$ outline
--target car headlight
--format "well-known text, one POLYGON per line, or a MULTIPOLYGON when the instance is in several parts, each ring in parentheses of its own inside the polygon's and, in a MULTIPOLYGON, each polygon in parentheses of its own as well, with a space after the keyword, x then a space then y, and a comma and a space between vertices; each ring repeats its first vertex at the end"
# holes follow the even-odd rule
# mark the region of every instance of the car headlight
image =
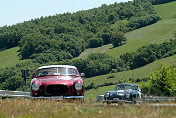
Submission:
POLYGON ((82 84, 80 83, 76 83, 75 85, 75 89, 79 91, 80 90, 82 89, 82 84))
POLYGON ((107 93, 106 92, 104 96, 106 97, 109 97, 110 95, 110 93, 108 92, 107 93))
POLYGON ((125 96, 127 98, 131 97, 130 96, 128 92, 125 96))
POLYGON ((40 86, 38 83, 34 83, 33 85, 32 83, 32 90, 36 91, 39 90, 40 86))

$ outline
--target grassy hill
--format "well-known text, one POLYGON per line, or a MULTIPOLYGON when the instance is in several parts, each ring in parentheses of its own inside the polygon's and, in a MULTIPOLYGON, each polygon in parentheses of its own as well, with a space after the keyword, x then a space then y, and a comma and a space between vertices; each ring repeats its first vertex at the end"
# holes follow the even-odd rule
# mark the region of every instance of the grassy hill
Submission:
POLYGON ((173 36, 176 31, 176 6, 176 0, 175 2, 171 2, 166 4, 156 5, 154 7, 156 12, 161 16, 162 20, 154 24, 129 32, 126 34, 127 40, 127 44, 124 45, 116 48, 111 48, 113 47, 111 44, 102 46, 103 47, 96 48, 92 48, 88 49, 81 53, 80 57, 83 57, 91 53, 102 52, 104 53, 105 52, 110 55, 114 57, 117 57, 127 52, 133 52, 137 49, 145 45, 153 43, 160 43, 164 41, 166 41, 173 37, 173 36))
POLYGON ((171 2, 166 4, 156 5, 154 7, 156 12, 160 15, 162 19, 165 19, 176 18, 176 0, 175 2, 171 2))
POLYGON ((107 54, 112 55, 110 56, 116 57, 127 52, 133 52, 137 50, 139 48, 145 45, 153 43, 163 43, 161 42, 166 41, 170 39, 171 39, 176 31, 176 18, 174 18, 172 19, 162 20, 152 25, 142 28, 135 30, 126 34, 127 39, 127 43, 125 45, 115 48, 112 49, 107 52, 107 54))
POLYGON ((20 57, 18 56, 19 52, 17 51, 19 51, 19 47, 13 47, 15 48, 8 49, 4 51, 1 51, 0 54, 1 55, 0 60, 0 68, 12 66, 14 66, 18 63, 26 61, 24 60, 20 60, 20 57))

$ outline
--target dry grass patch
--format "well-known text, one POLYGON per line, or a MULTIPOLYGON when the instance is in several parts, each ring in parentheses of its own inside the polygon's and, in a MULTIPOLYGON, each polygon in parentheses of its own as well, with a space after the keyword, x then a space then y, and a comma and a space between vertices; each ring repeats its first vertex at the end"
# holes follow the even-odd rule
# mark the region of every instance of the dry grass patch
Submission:
POLYGON ((39 100, 35 101, 19 99, 7 99, 5 100, 1 100, 0 103, 0 118, 59 118, 57 117, 64 118, 62 117, 69 118, 74 118, 72 117, 81 118, 92 118, 90 117, 97 118, 117 118, 117 117, 121 118, 134 117, 139 118, 137 117, 144 118, 148 118, 148 117, 152 118, 159 117, 159 118, 174 117, 176 116, 176 107, 153 107, 146 104, 144 105, 140 105, 136 106, 127 104, 125 104, 121 106, 114 106, 112 107, 105 104, 106 105, 93 104, 85 102, 86 103, 73 103, 52 101, 44 100, 39 100))

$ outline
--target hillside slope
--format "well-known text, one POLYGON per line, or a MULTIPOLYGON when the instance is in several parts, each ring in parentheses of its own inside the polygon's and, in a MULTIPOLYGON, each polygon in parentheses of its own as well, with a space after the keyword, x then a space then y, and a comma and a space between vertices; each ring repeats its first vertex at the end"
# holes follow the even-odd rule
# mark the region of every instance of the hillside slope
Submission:
POLYGON ((140 47, 141 47, 144 45, 145 45, 153 43, 160 43, 167 40, 171 39, 176 31, 176 6, 176 1, 174 2, 172 2, 164 4, 158 5, 154 5, 155 10, 161 17, 163 19, 158 22, 149 26, 135 30, 126 34, 127 40, 127 44, 113 49, 108 51, 107 54, 116 57, 127 52, 133 52, 140 47))
POLYGON ((156 5, 154 6, 155 10, 160 16, 163 20, 164 19, 176 18, 176 0, 175 2, 171 2, 166 4, 156 5))
POLYGON ((13 48, 8 49, 4 51, 1 51, 0 54, 0 68, 12 66, 14 66, 18 63, 26 61, 24 60, 20 60, 20 59, 19 55, 18 57, 19 53, 18 50, 19 52, 19 47, 15 47, 13 48))
POLYGON ((139 48, 145 45, 153 43, 157 43, 158 44, 168 40, 171 39, 176 31, 176 18, 171 19, 163 20, 162 20, 152 25, 142 28, 135 30, 126 34, 127 39, 127 43, 125 45, 115 48, 112 49, 107 52, 107 54, 112 55, 110 56, 116 57, 127 52, 133 52, 137 50, 139 48))
POLYGON ((102 46, 103 47, 95 48, 91 48, 87 49, 79 55, 81 56, 79 57, 85 57, 85 55, 87 55, 91 53, 97 53, 95 52, 106 53, 114 57, 117 57, 127 52, 133 52, 137 49, 145 45, 153 43, 157 43, 157 44, 167 40, 171 39, 176 31, 176 6, 176 1, 174 2, 172 2, 164 4, 158 5, 154 5, 155 10, 161 17, 163 19, 156 23, 139 29, 129 32, 126 34, 127 40, 127 44, 124 45, 116 48, 111 48, 113 47, 111 44, 102 46))

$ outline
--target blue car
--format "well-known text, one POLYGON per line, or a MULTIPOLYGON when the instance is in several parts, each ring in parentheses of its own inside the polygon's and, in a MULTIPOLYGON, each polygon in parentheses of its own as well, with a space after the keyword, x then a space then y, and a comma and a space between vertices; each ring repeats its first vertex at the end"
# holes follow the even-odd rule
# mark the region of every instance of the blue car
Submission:
POLYGON ((104 102, 109 103, 107 104, 111 103, 126 102, 134 104, 136 104, 136 102, 142 102, 144 99, 144 97, 142 93, 141 94, 141 89, 137 86, 139 85, 128 83, 121 83, 123 84, 118 84, 113 91, 107 91, 104 95, 104 102))

